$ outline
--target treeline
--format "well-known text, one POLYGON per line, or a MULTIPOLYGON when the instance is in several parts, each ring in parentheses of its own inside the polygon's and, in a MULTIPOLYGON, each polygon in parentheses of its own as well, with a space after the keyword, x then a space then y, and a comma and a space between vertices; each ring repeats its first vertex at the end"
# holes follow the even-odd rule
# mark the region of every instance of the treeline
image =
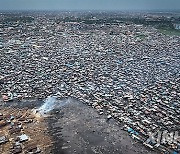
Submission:
MULTIPOLYGON (((57 23, 62 22, 76 22, 88 24, 109 24, 126 23, 131 23, 143 25, 148 26, 155 26, 157 28, 165 28, 163 27, 174 29, 173 22, 177 22, 171 19, 164 18, 156 19, 152 19, 154 18, 149 19, 138 17, 118 17, 106 18, 94 19, 85 17, 81 18, 69 17, 67 17, 63 19, 57 19, 56 21, 57 23)), ((177 19, 176 19, 177 21, 179 20, 177 19)))
POLYGON ((34 18, 27 16, 21 16, 19 17, 16 16, 12 17, 8 17, 3 20, 3 23, 11 23, 18 22, 25 23, 29 23, 35 20, 34 19, 34 18))

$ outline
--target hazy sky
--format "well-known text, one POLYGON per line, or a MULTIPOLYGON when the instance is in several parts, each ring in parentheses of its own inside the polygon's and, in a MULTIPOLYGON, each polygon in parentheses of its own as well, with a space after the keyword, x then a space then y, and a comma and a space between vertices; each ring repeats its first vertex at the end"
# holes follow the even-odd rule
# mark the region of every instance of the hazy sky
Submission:
POLYGON ((35 10, 33 9, 38 10, 180 10, 180 0, 0 0, 0 10, 35 10))

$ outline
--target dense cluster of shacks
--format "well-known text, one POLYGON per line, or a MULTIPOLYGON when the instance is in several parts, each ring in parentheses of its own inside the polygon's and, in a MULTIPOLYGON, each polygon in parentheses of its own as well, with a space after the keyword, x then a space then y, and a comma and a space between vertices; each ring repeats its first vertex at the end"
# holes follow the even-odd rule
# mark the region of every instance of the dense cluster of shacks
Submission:
POLYGON ((129 131, 132 136, 152 149, 157 148, 161 150, 178 152, 180 149, 180 141, 158 145, 150 140, 147 140, 149 132, 157 132, 161 130, 176 131, 180 129, 180 93, 179 89, 180 85, 180 59, 179 55, 180 45, 180 37, 176 36, 166 36, 158 32, 155 28, 132 24, 88 24, 72 22, 61 22, 57 23, 51 18, 41 16, 35 17, 35 20, 31 23, 12 23, 0 29, 1 38, 0 43, 0 91, 4 101, 8 101, 16 99, 23 99, 32 98, 43 99, 50 95, 58 92, 59 97, 74 97, 95 108, 101 114, 108 112, 107 118, 115 118, 119 122, 124 124, 124 129, 129 131))

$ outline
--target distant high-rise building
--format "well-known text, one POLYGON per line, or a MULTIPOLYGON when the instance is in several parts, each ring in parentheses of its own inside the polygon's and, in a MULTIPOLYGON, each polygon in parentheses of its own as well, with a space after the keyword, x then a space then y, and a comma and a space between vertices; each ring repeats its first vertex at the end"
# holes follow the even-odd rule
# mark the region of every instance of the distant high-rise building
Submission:
POLYGON ((180 23, 176 24, 174 24, 175 29, 180 30, 180 23))

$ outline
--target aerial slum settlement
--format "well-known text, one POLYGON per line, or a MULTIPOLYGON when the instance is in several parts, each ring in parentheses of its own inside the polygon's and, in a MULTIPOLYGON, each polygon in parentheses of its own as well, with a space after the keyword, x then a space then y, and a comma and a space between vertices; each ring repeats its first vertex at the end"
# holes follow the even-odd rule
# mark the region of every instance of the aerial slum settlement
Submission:
MULTIPOLYGON (((169 132, 175 132, 180 130, 180 59, 179 55, 180 47, 180 37, 175 35, 171 36, 162 34, 155 28, 151 26, 147 26, 130 23, 102 24, 88 24, 81 22, 56 22, 59 15, 33 14, 29 17, 34 19, 30 22, 6 22, 0 24, 0 90, 2 100, 0 103, 4 103, 15 100, 34 99, 43 99, 53 94, 57 94, 59 98, 68 97, 73 97, 94 108, 100 114, 107 112, 107 119, 115 118, 118 123, 123 124, 124 130, 129 132, 132 137, 152 149, 158 149, 164 152, 171 152, 178 153, 180 150, 180 137, 174 138, 173 141, 160 144, 149 139, 149 132, 155 132, 167 130, 169 132)), ((2 132, 0 138, 0 145, 3 144, 9 146, 8 142, 11 140, 15 143, 11 150, 12 153, 19 153, 22 149, 22 144, 26 147, 24 151, 35 151, 42 150, 41 148, 28 145, 32 137, 25 131, 20 130, 22 127, 26 127, 34 120, 28 110, 22 111, 18 111, 15 115, 13 108, 10 114, 0 112, 0 131, 2 132), (8 133, 2 130, 8 125, 8 133), (9 139, 7 134, 13 134, 22 131, 16 135, 11 135, 9 139), (25 114, 29 115, 24 119, 25 114), (23 141, 29 140, 28 143, 23 141)), ((7 15, 1 14, 1 20, 6 19, 7 15)))

